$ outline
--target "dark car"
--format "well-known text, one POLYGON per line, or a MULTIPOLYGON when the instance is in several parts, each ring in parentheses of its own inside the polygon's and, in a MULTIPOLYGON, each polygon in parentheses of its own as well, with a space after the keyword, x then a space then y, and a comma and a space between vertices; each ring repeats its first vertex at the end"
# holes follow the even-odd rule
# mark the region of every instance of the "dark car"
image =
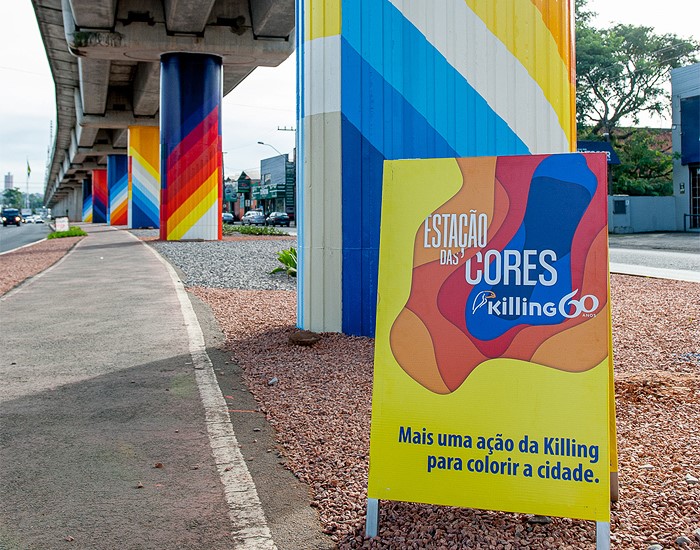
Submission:
POLYGON ((290 227, 290 219, 287 213, 281 212, 273 212, 266 218, 266 225, 273 226, 283 226, 290 227))
POLYGON ((223 212, 222 215, 222 222, 226 224, 232 224, 235 220, 235 216, 231 213, 227 212, 223 212))
POLYGON ((258 225, 262 226, 266 224, 266 219, 264 215, 261 211, 252 210, 245 213, 241 220, 242 225, 258 225))
POLYGON ((2 214, 1 214, 3 226, 12 225, 20 226, 22 221, 22 217, 19 210, 14 208, 7 208, 2 210, 2 214))

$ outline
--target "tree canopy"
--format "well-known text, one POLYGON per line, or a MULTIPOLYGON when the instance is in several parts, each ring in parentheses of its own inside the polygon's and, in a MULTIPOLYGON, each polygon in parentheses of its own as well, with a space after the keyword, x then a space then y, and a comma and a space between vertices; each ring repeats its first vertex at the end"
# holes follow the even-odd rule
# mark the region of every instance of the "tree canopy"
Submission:
POLYGON ((621 164, 615 167, 615 175, 613 183, 613 191, 617 194, 656 196, 673 195, 672 175, 673 171, 673 154, 669 151, 664 149, 663 141, 655 131, 647 128, 636 128, 633 132, 629 132, 625 140, 618 142, 617 151, 621 164))
POLYGON ((700 45, 691 39, 681 38, 674 34, 657 34, 649 27, 620 24, 604 29, 595 28, 591 22, 593 14, 586 9, 586 0, 576 0, 576 52, 577 120, 580 129, 587 129, 589 134, 601 136, 612 132, 625 117, 637 124, 642 113, 661 113, 669 107, 669 94, 666 86, 671 69, 694 62, 700 45))
POLYGON ((19 189, 15 188, 10 188, 4 190, 2 194, 2 202, 5 207, 20 208, 23 206, 23 194, 19 189))

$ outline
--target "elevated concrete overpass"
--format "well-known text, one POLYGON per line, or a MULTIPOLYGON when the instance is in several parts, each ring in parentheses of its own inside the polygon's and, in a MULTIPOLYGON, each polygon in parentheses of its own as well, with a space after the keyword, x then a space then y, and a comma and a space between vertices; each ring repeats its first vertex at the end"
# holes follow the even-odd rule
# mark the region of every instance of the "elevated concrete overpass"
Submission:
POLYGON ((45 203, 60 213, 81 211, 82 183, 94 169, 105 169, 109 154, 126 154, 128 127, 159 126, 161 55, 165 53, 192 53, 209 54, 220 58, 223 69, 223 95, 228 94, 257 66, 276 66, 289 56, 294 48, 294 0, 32 0, 56 87, 57 119, 56 137, 45 187, 45 203))

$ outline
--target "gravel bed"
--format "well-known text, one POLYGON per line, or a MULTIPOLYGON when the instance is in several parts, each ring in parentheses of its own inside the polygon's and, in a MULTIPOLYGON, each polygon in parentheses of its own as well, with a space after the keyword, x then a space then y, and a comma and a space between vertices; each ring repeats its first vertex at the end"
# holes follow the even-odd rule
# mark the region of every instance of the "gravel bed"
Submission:
MULTIPOLYGON (((250 388, 277 431, 279 444, 288 468, 309 486, 324 529, 341 548, 380 548, 589 549, 595 546, 595 523, 555 517, 547 524, 536 524, 526 515, 395 502, 382 502, 379 538, 368 540, 363 537, 367 477, 373 353, 373 340, 328 333, 312 348, 291 347, 286 341, 294 329, 296 298, 295 292, 190 288, 191 292, 210 304, 227 337, 227 345, 235 361, 243 367, 250 388), (275 376, 279 382, 271 386, 267 383, 275 376)), ((618 439, 620 467, 620 501, 612 506, 612 546, 617 549, 646 549, 657 543, 663 548, 700 548, 700 484, 691 481, 700 477, 700 284, 613 275, 612 284, 618 439)))
POLYGON ((25 280, 43 271, 61 259, 83 237, 67 237, 42 241, 35 244, 0 256, 0 295, 4 294, 25 280))
POLYGON ((265 290, 296 290, 296 279, 287 276, 283 273, 269 274, 273 269, 281 265, 277 258, 277 253, 297 244, 294 238, 277 237, 273 239, 249 238, 199 242, 149 241, 151 245, 181 271, 184 283, 188 286, 194 286, 216 288, 265 290))

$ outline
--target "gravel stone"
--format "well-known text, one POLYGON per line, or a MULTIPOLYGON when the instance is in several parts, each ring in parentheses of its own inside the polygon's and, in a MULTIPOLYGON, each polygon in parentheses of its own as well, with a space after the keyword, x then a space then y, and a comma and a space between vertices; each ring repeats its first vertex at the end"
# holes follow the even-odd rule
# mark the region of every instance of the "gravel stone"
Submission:
POLYGON ((676 544, 680 546, 685 546, 690 545, 691 541, 688 537, 684 536, 679 536, 676 540, 676 544))
POLYGON ((648 547, 647 550, 663 550, 663 546, 662 546, 658 544, 653 544, 648 547))
POLYGON ((281 237, 274 240, 264 239, 244 239, 217 241, 191 242, 165 241, 149 241, 152 246, 183 273, 183 283, 187 286, 236 289, 261 290, 296 290, 296 278, 290 277, 283 273, 269 274, 274 268, 282 265, 277 259, 277 253, 296 245, 295 239, 281 237))

